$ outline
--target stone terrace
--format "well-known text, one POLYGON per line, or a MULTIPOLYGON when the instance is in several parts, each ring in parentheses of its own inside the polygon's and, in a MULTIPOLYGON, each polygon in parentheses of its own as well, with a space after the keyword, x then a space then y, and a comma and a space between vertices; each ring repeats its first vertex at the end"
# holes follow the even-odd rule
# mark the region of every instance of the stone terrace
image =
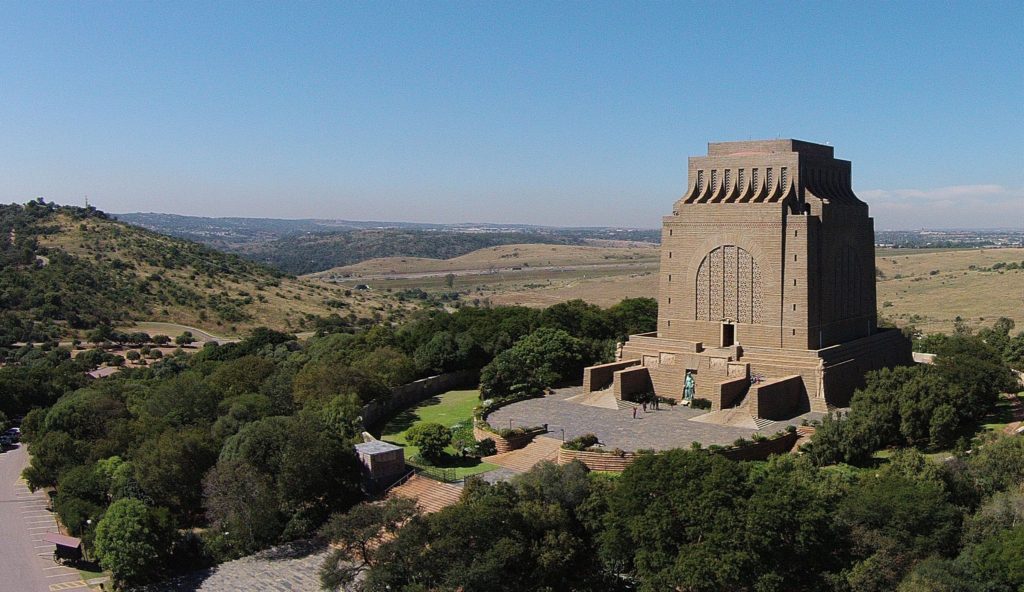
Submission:
MULTIPOLYGON (((512 404, 497 410, 488 417, 488 422, 496 429, 507 428, 511 419, 512 427, 548 425, 551 437, 561 438, 563 428, 566 440, 588 433, 594 433, 607 449, 618 448, 627 451, 646 449, 663 450, 675 448, 689 448, 693 441, 701 442, 705 447, 712 444, 727 445, 740 438, 750 439, 758 430, 698 422, 689 419, 707 412, 686 407, 662 405, 659 410, 637 411, 637 419, 632 419, 632 409, 611 409, 585 405, 565 400, 583 392, 581 386, 556 390, 553 395, 512 404)), ((761 434, 770 435, 790 424, 799 425, 801 417, 785 422, 773 422, 762 429, 761 434)))

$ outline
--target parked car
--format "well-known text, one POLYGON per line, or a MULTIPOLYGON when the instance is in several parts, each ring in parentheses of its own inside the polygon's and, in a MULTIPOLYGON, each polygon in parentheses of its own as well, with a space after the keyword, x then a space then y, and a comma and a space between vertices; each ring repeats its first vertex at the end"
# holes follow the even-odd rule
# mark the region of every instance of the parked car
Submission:
POLYGON ((4 434, 6 436, 13 442, 20 442, 21 428, 13 427, 7 430, 4 434))

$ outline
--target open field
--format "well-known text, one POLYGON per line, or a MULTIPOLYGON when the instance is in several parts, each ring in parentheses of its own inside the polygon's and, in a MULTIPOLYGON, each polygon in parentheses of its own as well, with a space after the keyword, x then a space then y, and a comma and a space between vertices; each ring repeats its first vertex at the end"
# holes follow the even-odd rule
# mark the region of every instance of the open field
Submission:
MULTIPOLYGON (((535 245, 514 245, 484 249, 446 261, 405 258, 379 259, 317 275, 346 285, 367 283, 375 290, 421 289, 430 292, 459 291, 463 301, 543 307, 577 297, 606 307, 628 297, 657 297, 659 263, 656 247, 629 248, 535 245), (445 274, 455 274, 449 289, 445 274)), ((1001 263, 1024 265, 1024 248, 998 249, 878 249, 875 263, 880 272, 877 287, 879 311, 898 325, 912 324, 926 332, 949 331, 958 315, 970 326, 985 326, 1001 316, 1012 318, 1024 329, 1024 269, 991 269, 1001 263)))
POLYGON ((658 248, 652 245, 636 246, 579 246, 536 244, 518 244, 492 247, 477 250, 462 256, 444 260, 410 257, 390 257, 373 259, 349 266, 339 267, 313 274, 308 277, 329 278, 341 276, 356 279, 398 279, 452 273, 457 275, 493 273, 506 270, 525 271, 538 269, 551 270, 568 266, 576 267, 589 266, 596 268, 626 264, 658 262, 658 248))

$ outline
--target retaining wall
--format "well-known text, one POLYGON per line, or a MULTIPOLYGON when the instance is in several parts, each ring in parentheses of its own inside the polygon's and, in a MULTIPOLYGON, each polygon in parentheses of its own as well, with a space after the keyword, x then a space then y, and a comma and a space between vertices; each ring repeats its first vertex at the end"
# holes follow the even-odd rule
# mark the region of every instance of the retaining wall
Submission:
POLYGON ((583 392, 588 393, 605 388, 612 384, 614 372, 628 368, 640 364, 639 360, 627 360, 592 366, 584 368, 583 383, 583 392))
POLYGON ((361 413, 364 429, 367 429, 392 416, 400 411, 429 398, 460 387, 476 387, 479 383, 479 370, 463 370, 434 376, 422 379, 393 388, 389 396, 371 402, 363 406, 361 413))
POLYGON ((523 434, 509 437, 504 437, 495 432, 482 429, 475 425, 473 429, 474 438, 478 443, 486 439, 490 439, 494 441, 496 449, 496 453, 500 454, 525 447, 528 444, 538 435, 546 433, 546 430, 542 429, 532 430, 523 434))
MULTIPOLYGON (((622 472, 636 460, 640 455, 629 452, 619 455, 608 452, 576 451, 560 448, 558 452, 557 463, 563 465, 578 460, 592 470, 601 471, 622 472)), ((779 437, 759 442, 754 442, 742 448, 716 450, 712 453, 721 455, 731 460, 741 461, 764 460, 774 454, 785 454, 791 451, 799 437, 798 433, 788 433, 779 437)))

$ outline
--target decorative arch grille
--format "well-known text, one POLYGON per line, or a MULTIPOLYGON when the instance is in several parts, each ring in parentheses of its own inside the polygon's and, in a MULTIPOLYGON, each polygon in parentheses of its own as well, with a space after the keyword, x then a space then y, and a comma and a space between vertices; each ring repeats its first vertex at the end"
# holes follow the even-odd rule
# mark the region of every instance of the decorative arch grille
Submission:
POLYGON ((706 255, 699 267, 696 282, 696 320, 717 321, 728 318, 740 323, 758 324, 762 319, 762 302, 760 290, 762 279, 758 264, 748 252, 737 246, 725 245, 716 248, 706 255))

